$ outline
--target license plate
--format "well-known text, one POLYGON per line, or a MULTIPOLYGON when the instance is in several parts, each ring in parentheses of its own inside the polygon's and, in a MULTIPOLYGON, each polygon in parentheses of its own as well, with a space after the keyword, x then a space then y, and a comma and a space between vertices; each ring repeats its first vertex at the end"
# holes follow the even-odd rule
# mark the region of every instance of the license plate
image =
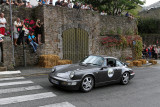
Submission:
POLYGON ((59 82, 55 80, 52 79, 51 81, 55 84, 59 84, 59 82))

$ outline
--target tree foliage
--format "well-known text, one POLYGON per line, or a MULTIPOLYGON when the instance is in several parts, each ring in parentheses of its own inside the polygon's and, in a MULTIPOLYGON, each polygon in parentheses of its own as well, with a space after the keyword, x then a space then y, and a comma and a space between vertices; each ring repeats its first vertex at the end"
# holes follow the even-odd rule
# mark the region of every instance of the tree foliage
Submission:
POLYGON ((160 33, 159 28, 160 30, 160 20, 158 19, 154 19, 150 18, 152 19, 148 18, 139 18, 138 21, 138 32, 141 34, 156 34, 160 33))
POLYGON ((84 3, 91 4, 94 6, 92 7, 97 7, 100 11, 104 11, 103 10, 107 12, 108 14, 113 15, 117 15, 118 13, 122 13, 123 11, 128 10, 134 9, 138 6, 136 5, 140 5, 144 4, 144 2, 140 0, 75 0, 75 2, 79 2, 84 3))

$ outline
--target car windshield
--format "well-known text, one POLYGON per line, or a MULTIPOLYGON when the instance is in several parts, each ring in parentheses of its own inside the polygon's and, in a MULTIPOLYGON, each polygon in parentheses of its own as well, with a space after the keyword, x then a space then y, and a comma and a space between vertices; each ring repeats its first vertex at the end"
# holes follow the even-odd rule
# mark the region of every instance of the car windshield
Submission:
POLYGON ((99 56, 89 56, 82 61, 80 62, 83 64, 89 65, 87 64, 89 64, 101 66, 103 64, 104 60, 104 58, 99 56))

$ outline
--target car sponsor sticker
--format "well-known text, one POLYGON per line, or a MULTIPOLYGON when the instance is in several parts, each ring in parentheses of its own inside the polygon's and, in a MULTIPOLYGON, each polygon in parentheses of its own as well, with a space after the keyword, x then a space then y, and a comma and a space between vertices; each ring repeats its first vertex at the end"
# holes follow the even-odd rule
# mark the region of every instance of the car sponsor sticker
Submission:
POLYGON ((108 77, 112 78, 114 74, 114 70, 110 68, 109 70, 108 68, 108 77))

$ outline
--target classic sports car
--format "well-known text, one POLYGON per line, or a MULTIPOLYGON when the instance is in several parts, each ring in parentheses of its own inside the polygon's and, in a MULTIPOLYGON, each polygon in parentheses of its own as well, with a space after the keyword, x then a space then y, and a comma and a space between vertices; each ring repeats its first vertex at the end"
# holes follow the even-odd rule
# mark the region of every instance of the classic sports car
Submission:
POLYGON ((74 64, 62 65, 53 67, 52 71, 53 72, 49 74, 49 81, 53 84, 62 87, 62 88, 73 89, 75 90, 80 89, 85 92, 89 92, 90 91, 95 87, 118 82, 124 85, 128 84, 130 79, 132 79, 133 78, 135 74, 132 70, 133 69, 128 68, 126 64, 120 61, 116 58, 112 57, 102 56, 91 55, 87 57, 79 63, 78 64, 74 64))

